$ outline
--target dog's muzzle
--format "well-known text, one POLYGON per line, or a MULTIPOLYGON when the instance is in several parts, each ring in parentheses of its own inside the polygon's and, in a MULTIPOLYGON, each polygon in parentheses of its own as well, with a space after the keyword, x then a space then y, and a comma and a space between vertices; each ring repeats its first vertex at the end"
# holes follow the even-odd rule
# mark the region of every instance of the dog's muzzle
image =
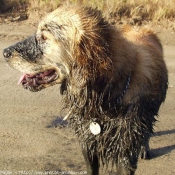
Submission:
POLYGON ((14 53, 16 52, 16 53, 20 55, 17 55, 23 57, 21 58, 28 60, 26 61, 30 61, 35 62, 36 58, 40 58, 42 54, 42 52, 40 48, 36 39, 35 35, 33 36, 32 36, 24 40, 13 45, 9 47, 4 49, 3 54, 6 60, 7 61, 8 61, 12 58, 14 53))
POLYGON ((23 73, 18 82, 18 84, 22 84, 24 88, 34 92, 39 91, 45 88, 56 84, 59 83, 59 74, 55 69, 54 67, 44 65, 42 61, 43 53, 41 49, 40 45, 42 45, 41 41, 37 40, 35 35, 34 35, 5 49, 4 48, 3 54, 6 60, 9 64, 12 67, 18 70, 23 73), (27 73, 25 72, 27 69, 27 73))

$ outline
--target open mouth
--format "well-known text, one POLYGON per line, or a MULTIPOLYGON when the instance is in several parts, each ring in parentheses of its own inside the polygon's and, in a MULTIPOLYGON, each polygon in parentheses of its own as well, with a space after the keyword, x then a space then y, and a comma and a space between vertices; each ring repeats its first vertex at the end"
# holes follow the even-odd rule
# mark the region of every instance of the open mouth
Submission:
POLYGON ((38 91, 50 85, 53 85, 55 80, 57 80, 58 76, 57 72, 54 70, 46 70, 48 71, 41 72, 37 74, 32 75, 30 74, 23 74, 20 78, 18 82, 18 84, 22 84, 24 88, 32 91, 38 91))

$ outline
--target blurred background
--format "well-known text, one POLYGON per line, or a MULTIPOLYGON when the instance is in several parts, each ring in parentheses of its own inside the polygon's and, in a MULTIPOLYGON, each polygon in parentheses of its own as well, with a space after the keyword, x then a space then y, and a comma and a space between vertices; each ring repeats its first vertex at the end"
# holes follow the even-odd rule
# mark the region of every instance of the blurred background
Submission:
POLYGON ((114 24, 118 22, 121 23, 125 23, 126 19, 131 24, 136 25, 134 24, 140 25, 143 23, 147 23, 151 22, 156 23, 160 23, 161 21, 168 20, 170 21, 174 19, 175 15, 175 0, 167 0, 169 1, 161 0, 0 0, 0 18, 7 17, 11 17, 11 21, 18 17, 18 20, 28 19, 35 20, 39 20, 42 16, 58 7, 63 4, 82 4, 88 6, 96 7, 102 10, 110 22, 114 24), (20 18, 19 16, 20 12, 20 18))

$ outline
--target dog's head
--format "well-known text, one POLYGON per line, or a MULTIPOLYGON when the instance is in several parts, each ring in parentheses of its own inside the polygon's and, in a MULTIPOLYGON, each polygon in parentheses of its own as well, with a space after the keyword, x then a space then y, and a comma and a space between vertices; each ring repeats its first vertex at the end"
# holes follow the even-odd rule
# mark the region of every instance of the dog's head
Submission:
POLYGON ((23 41, 4 49, 4 56, 9 64, 9 65, 23 73, 19 81, 27 89, 35 92, 52 85, 61 83, 65 80, 70 80, 72 85, 75 84, 79 87, 83 87, 88 81, 93 80, 98 76, 106 74, 106 70, 111 70, 111 61, 109 57, 109 53, 107 39, 109 38, 107 30, 108 23, 104 21, 101 14, 98 10, 84 7, 61 7, 50 13, 40 22, 36 34, 23 41))

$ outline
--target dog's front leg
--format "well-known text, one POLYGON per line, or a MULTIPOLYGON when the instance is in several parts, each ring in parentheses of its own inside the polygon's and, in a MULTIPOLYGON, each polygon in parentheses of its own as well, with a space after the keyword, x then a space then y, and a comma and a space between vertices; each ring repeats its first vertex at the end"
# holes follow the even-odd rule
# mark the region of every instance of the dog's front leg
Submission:
POLYGON ((100 164, 98 158, 98 156, 97 155, 93 155, 92 161, 89 154, 86 148, 83 148, 82 151, 86 164, 87 170, 87 175, 99 175, 99 170, 100 164))

